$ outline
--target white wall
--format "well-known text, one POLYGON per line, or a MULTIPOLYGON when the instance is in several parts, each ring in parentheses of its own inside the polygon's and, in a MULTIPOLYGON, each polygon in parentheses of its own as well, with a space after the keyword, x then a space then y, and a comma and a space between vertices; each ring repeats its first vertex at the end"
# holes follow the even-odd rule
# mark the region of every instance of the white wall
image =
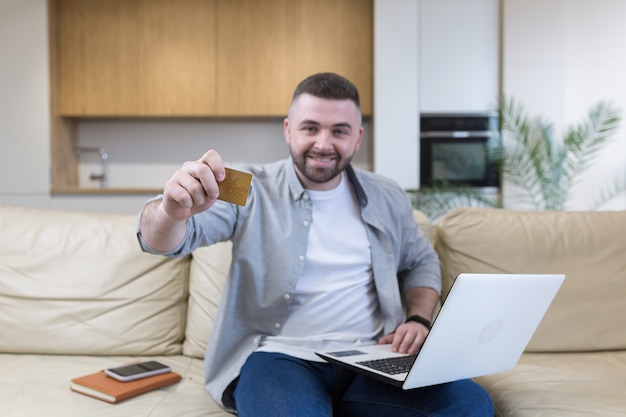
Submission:
POLYGON ((418 183, 419 138, 418 57, 418 30, 419 8, 416 0, 374 0, 374 117, 373 121, 374 171, 394 179, 404 188, 416 188, 418 183))
MULTIPOLYGON (((567 126, 581 121, 591 106, 601 100, 610 100, 623 109, 621 129, 612 144, 606 148, 598 162, 574 189, 570 209, 587 209, 607 178, 621 177, 626 181, 626 71, 626 0, 504 0, 504 16, 503 91, 505 95, 514 97, 524 104, 529 113, 553 122, 558 134, 567 126)), ((626 208, 626 195, 622 195, 603 208, 620 209, 626 208)), ((507 195, 505 186, 505 205, 515 206, 515 196, 507 195)))
POLYGON ((42 0, 0 0, 0 201, 5 201, 8 196, 17 200, 44 202, 49 186, 49 155, 50 139, 49 116, 47 20, 46 2, 42 0))

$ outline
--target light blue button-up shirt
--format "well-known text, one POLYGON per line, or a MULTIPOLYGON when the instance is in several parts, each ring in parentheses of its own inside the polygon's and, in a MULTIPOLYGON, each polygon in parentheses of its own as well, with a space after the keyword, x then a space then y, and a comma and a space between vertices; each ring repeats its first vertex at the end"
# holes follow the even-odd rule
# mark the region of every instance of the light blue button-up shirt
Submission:
MULTIPOLYGON (((205 356, 205 385, 210 394, 227 409, 232 411, 234 407, 230 395, 224 395, 228 387, 236 378, 247 357, 257 349, 262 335, 279 335, 287 316, 290 300, 302 271, 307 250, 309 225, 312 220, 312 208, 311 203, 295 172, 291 158, 259 167, 236 167, 254 174, 246 207, 218 201, 212 208, 189 219, 185 239, 167 256, 183 256, 200 246, 228 240, 233 241, 233 257, 231 267, 205 356)), ((379 175, 349 166, 346 172, 361 207, 361 213, 371 248, 372 268, 378 300, 384 320, 384 334, 392 333, 405 318, 401 294, 412 287, 429 287, 441 292, 440 262, 432 247, 413 219, 411 206, 408 196, 396 183, 379 175)), ((158 253, 146 245, 139 230, 138 235, 143 251, 158 253)))

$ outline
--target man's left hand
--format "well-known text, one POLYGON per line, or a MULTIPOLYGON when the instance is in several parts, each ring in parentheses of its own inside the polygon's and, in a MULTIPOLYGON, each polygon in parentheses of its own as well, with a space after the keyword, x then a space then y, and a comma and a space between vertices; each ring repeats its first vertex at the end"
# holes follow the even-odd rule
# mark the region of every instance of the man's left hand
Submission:
POLYGON ((384 336, 379 340, 378 344, 391 344, 392 351, 412 355, 417 353, 421 347, 429 331, 427 327, 420 323, 414 321, 410 321, 399 325, 394 333, 384 336))

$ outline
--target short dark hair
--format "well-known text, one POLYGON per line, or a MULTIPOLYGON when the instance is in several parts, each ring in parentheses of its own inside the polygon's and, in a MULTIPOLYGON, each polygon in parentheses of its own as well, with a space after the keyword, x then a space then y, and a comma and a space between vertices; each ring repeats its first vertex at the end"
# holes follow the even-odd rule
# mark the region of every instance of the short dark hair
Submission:
POLYGON ((308 77, 299 83, 294 92, 292 101, 297 99, 301 94, 308 94, 318 98, 336 100, 350 100, 356 104, 357 108, 360 108, 360 100, 358 90, 354 84, 344 77, 334 73, 325 72, 315 74, 308 77))

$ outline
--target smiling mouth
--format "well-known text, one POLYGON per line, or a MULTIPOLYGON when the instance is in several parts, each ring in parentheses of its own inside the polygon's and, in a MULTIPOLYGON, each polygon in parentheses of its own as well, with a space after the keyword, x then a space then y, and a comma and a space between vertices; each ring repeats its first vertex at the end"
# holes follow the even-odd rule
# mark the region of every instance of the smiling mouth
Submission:
POLYGON ((315 162, 326 163, 331 162, 337 158, 333 155, 309 155, 309 159, 311 159, 315 161, 315 162))

